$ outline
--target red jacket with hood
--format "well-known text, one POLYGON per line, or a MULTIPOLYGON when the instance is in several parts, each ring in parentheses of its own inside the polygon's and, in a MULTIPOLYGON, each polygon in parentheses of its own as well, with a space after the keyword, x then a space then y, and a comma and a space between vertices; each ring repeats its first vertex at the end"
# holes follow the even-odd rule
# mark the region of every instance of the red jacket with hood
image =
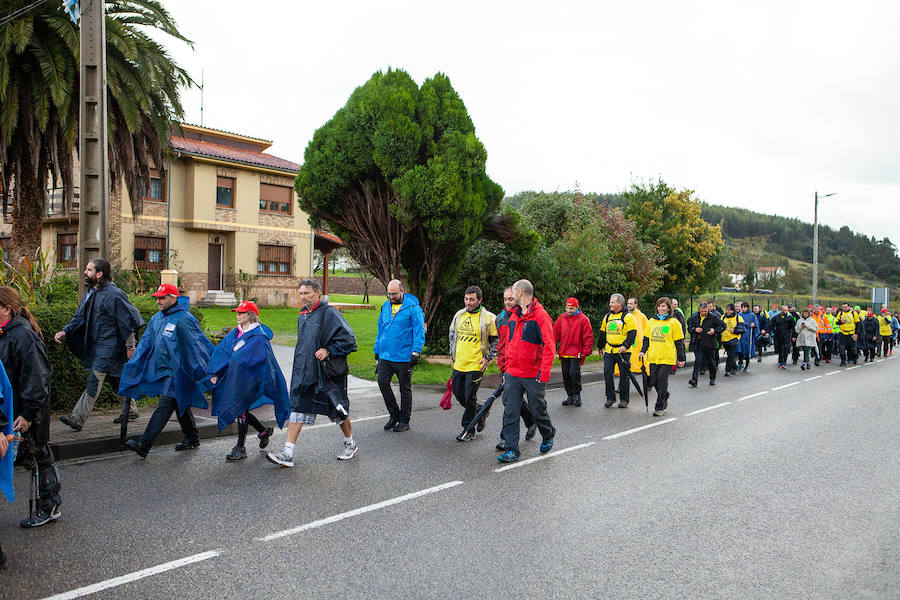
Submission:
POLYGON ((563 312, 554 324, 554 335, 559 345, 558 356, 575 357, 580 358, 583 365, 584 359, 592 353, 594 340, 592 327, 589 319, 582 311, 577 311, 573 316, 563 312))
POLYGON ((540 303, 535 298, 523 315, 521 307, 514 307, 509 319, 509 335, 505 350, 505 372, 515 377, 528 378, 536 378, 545 383, 549 381, 556 345, 552 319, 540 303))

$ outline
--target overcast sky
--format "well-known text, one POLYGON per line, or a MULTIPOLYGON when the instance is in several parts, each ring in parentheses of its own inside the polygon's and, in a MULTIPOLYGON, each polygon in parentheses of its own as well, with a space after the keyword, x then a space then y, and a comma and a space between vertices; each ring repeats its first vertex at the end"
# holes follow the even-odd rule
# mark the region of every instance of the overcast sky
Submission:
MULTIPOLYGON (((344 105, 351 92, 378 70, 402 67, 419 83, 436 72, 446 73, 465 103, 488 153, 487 173, 510 194, 525 190, 571 190, 604 193, 622 192, 632 181, 662 176, 671 186, 693 189, 701 200, 813 221, 813 192, 838 194, 820 202, 820 222, 900 241, 900 2, 764 1, 751 2, 629 1, 332 1, 163 0, 184 34, 196 43, 193 52, 180 43, 167 43, 178 62, 205 84, 203 125, 273 140, 272 154, 300 163, 312 133, 344 105)), ((200 93, 192 90, 184 95, 187 122, 200 123, 200 93)))

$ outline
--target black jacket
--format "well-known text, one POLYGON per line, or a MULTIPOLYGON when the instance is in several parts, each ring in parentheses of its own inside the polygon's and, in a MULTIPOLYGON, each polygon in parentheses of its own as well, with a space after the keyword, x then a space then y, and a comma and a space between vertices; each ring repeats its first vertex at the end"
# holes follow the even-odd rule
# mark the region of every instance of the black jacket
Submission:
POLYGON ((769 319, 769 329, 774 338, 781 340, 787 339, 795 336, 794 330, 796 322, 793 316, 789 312, 788 314, 780 313, 769 319))
POLYGON ((27 320, 17 316, 0 329, 0 356, 13 388, 13 419, 19 416, 32 423, 35 442, 47 442, 49 438, 50 400, 50 383, 52 371, 46 353, 44 345, 27 320))
POLYGON ((879 335, 879 324, 877 319, 873 317, 871 319, 867 317, 862 320, 862 332, 868 344, 874 343, 873 338, 877 338, 879 335))
POLYGON ((717 346, 717 338, 725 329, 725 325, 721 319, 711 310, 705 318, 701 318, 699 311, 690 316, 687 322, 687 328, 691 336, 690 347, 691 350, 704 349, 715 349, 717 346), (699 334, 694 331, 698 327, 703 327, 703 333, 699 334), (711 328, 715 331, 714 335, 709 335, 705 332, 711 328))
POLYGON ((102 287, 89 289, 71 320, 63 329, 69 349, 82 360, 83 365, 90 370, 103 372, 116 377, 121 376, 123 364, 127 361, 125 342, 131 334, 137 335, 139 329, 145 325, 144 319, 128 299, 124 292, 113 283, 108 283, 102 287))

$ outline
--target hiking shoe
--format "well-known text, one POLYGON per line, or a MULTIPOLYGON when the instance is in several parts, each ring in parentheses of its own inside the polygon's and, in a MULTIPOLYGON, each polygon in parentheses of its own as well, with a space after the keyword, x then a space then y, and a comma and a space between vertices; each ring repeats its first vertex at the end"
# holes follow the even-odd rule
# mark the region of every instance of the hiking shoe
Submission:
POLYGON ((629 401, 627 400, 621 400, 618 405, 618 408, 627 408, 629 403, 629 401))
POLYGON ((266 458, 268 461, 281 466, 290 468, 294 466, 293 456, 289 455, 286 452, 282 451, 276 454, 271 452, 267 453, 266 458))
POLYGON ((532 424, 532 425, 528 427, 526 431, 525 440, 530 440, 534 438, 537 432, 537 426, 536 424, 532 424))
POLYGON ((553 437, 543 440, 540 446, 539 450, 541 453, 545 453, 549 452, 552 448, 554 443, 554 439, 553 437))
POLYGON ((582 405, 580 394, 576 394, 573 398, 572 406, 577 407, 581 407, 582 405))
POLYGON ((505 451, 506 449, 506 444, 505 440, 501 439, 500 440, 495 446, 496 450, 501 451, 505 451))
POLYGON ((690 386, 696 388, 697 386, 697 380, 692 378, 688 382, 690 386))
POLYGON ((498 461, 504 463, 510 463, 518 461, 520 456, 519 452, 515 450, 509 449, 502 454, 497 457, 498 461))
POLYGON ((391 431, 396 432, 404 432, 409 430, 410 428, 409 424, 404 422, 398 422, 391 431))
POLYGON ((715 380, 710 380, 709 385, 711 386, 715 386, 716 384, 715 380))
POLYGON ((606 408, 610 408, 615 403, 615 399, 607 399, 607 400, 604 405, 606 408))
POLYGON ((806 370, 806 365, 804 364, 802 364, 800 365, 801 371, 806 370))
MULTIPOLYGON (((129 412, 128 421, 130 422, 136 420, 139 416, 139 414, 135 412, 129 412)), ((121 414, 113 420, 113 424, 121 424, 123 419, 121 414)))
POLYGON ((479 432, 483 431, 485 427, 485 421, 487 416, 487 412, 477 421, 476 426, 476 431, 479 432))
POLYGON ((40 527, 52 521, 55 522, 62 516, 58 505, 54 505, 50 510, 40 509, 38 513, 20 521, 20 527, 27 528, 40 527))
POLYGON ((393 418, 389 418, 387 422, 385 424, 383 428, 385 431, 389 431, 394 429, 394 427, 398 424, 397 420, 393 418))
POLYGON ((470 432, 464 429, 461 434, 457 436, 456 440, 462 442, 466 442, 473 441, 477 438, 475 432, 470 432))
POLYGON ((182 451, 191 449, 195 449, 199 448, 200 443, 198 439, 190 439, 186 438, 174 446, 175 451, 182 451))
POLYGON ((146 458, 150 448, 145 447, 135 440, 126 440, 125 444, 126 448, 130 449, 136 453, 142 458, 146 458))
POLYGON ((566 400, 562 401, 561 405, 566 406, 570 406, 574 404, 574 400, 572 396, 568 396, 566 400))
POLYGON ((357 454, 358 450, 358 446, 355 441, 347 442, 345 440, 342 451, 336 456, 338 460, 350 460, 357 454))
POLYGON ((651 414, 655 417, 663 416, 665 414, 665 410, 663 409, 659 409, 661 410, 656 410, 651 414))
POLYGON ((74 430, 74 431, 79 432, 82 430, 82 426, 76 423, 70 416, 63 415, 59 417, 60 421, 74 430))
POLYGON ((226 460, 231 461, 235 461, 248 458, 245 447, 236 445, 226 457, 226 460))
POLYGON ((259 432, 257 436, 259 439, 259 446, 260 450, 265 449, 268 445, 271 437, 274 431, 273 427, 266 427, 263 432, 259 432))

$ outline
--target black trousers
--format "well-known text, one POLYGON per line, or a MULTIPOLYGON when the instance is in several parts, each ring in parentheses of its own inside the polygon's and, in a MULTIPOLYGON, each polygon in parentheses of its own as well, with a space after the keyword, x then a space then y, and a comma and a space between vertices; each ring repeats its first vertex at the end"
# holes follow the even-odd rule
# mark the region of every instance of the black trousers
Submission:
POLYGON ((238 440, 237 445, 244 448, 249 426, 253 426, 259 433, 265 432, 265 428, 259 420, 250 411, 246 411, 238 420, 238 440))
POLYGON ((845 334, 841 333, 836 336, 840 351, 840 357, 842 362, 849 360, 853 361, 857 360, 857 350, 856 343, 853 339, 852 334, 845 334))
POLYGON ((581 375, 581 359, 577 358, 565 358, 561 357, 560 361, 562 372, 564 387, 568 396, 571 397, 580 394, 582 390, 581 375))
POLYGON ((867 344, 865 349, 864 354, 867 359, 874 359, 876 354, 877 346, 878 348, 877 338, 876 340, 868 339, 867 344))
POLYGON ((786 364, 788 356, 791 351, 791 347, 792 343, 790 338, 780 338, 776 337, 774 341, 774 348, 778 354, 778 361, 779 365, 786 364))
POLYGON ((615 400, 614 369, 618 363, 620 372, 619 386, 618 387, 620 401, 627 403, 629 401, 630 389, 630 379, 628 373, 630 366, 630 353, 626 352, 621 354, 617 353, 604 353, 604 369, 605 390, 607 401, 615 400))
POLYGON ((827 334, 827 333, 820 336, 821 358, 825 360, 830 360, 832 355, 833 345, 833 334, 827 334))
MULTIPOLYGON (((532 427, 535 423, 534 418, 533 418, 526 402, 522 402, 521 405, 520 416, 526 428, 532 427)), ((507 375, 501 373, 502 378, 500 386, 494 391, 493 395, 495 399, 500 399, 503 397, 503 393, 505 389, 507 375)), ((505 440, 503 437, 502 428, 502 424, 500 438, 505 440)))
POLYGON ((174 397, 166 396, 161 396, 156 409, 152 414, 143 434, 139 441, 140 445, 148 449, 152 446, 160 432, 164 429, 170 418, 175 413, 183 434, 187 440, 199 440, 199 432, 190 408, 183 413, 179 414, 177 401, 174 397))
POLYGON ((737 364, 735 358, 736 351, 739 343, 735 340, 723 344, 726 354, 726 358, 725 373, 734 373, 737 369, 737 364))
POLYGON ((886 357, 892 347, 892 341, 890 336, 881 336, 882 346, 882 356, 886 357))
POLYGON ((396 362, 379 359, 377 369, 377 381, 387 410, 392 420, 408 424, 411 416, 412 400, 411 378, 412 370, 410 362, 396 362), (391 386, 391 380, 395 374, 399 382, 401 401, 399 407, 391 386))
POLYGON ((451 376, 452 391, 456 399, 464 408, 461 421, 461 425, 465 430, 471 423, 480 406, 477 402, 477 393, 483 377, 483 371, 462 372, 454 369, 451 376))
POLYGON ((526 378, 514 377, 507 374, 505 378, 505 385, 503 397, 504 411, 502 437, 505 441, 507 449, 518 452, 520 429, 518 422, 521 414, 521 405, 526 401, 530 412, 541 434, 543 440, 548 440, 554 438, 556 430, 551 421, 547 409, 545 398, 545 390, 546 384, 533 378, 526 378))
POLYGON ((16 457, 15 463, 29 470, 36 468, 38 479, 38 509, 50 512, 53 507, 62 504, 60 493, 61 487, 57 468, 54 463, 54 456, 47 442, 36 442, 31 432, 26 432, 16 457))
POLYGON ((662 364, 651 364, 648 379, 648 387, 655 387, 657 391, 657 397, 655 410, 663 410, 667 407, 668 385, 668 378, 671 372, 672 365, 662 364))
POLYGON ((709 370, 710 381, 715 381, 716 377, 717 364, 716 360, 717 350, 714 348, 700 348, 695 351, 695 359, 693 371, 691 379, 696 381, 701 370, 709 370))

